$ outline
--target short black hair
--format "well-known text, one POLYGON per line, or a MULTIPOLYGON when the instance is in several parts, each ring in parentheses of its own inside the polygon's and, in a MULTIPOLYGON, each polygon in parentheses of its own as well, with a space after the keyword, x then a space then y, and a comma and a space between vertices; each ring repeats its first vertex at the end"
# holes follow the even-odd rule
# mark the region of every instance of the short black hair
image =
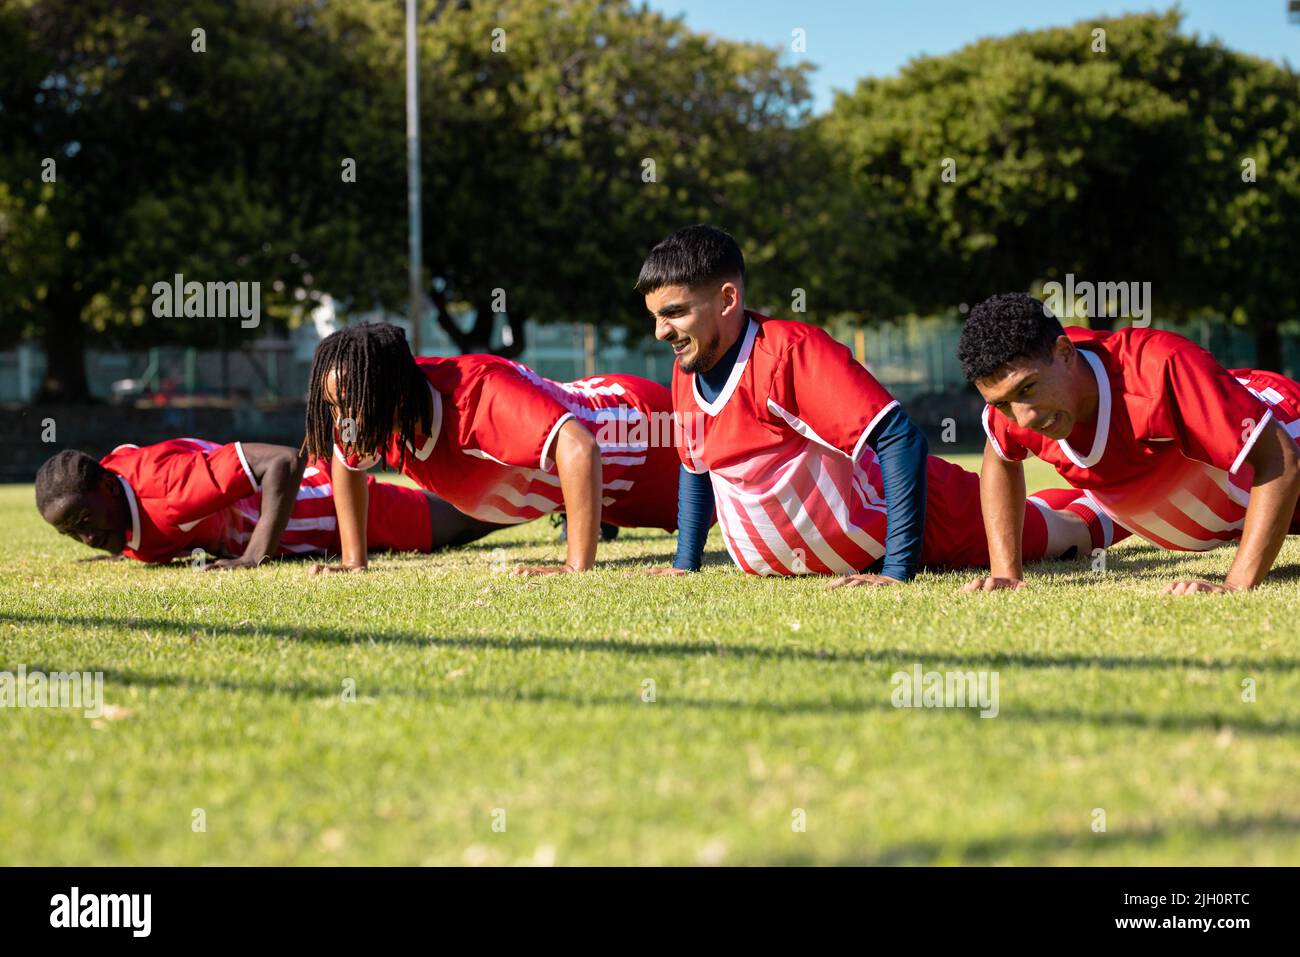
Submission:
POLYGON ((404 466, 406 444, 414 444, 417 424, 432 415, 432 402, 427 382, 411 352, 402 328, 383 322, 351 325, 323 339, 316 349, 310 374, 303 451, 327 462, 333 454, 335 423, 323 388, 329 372, 335 372, 337 406, 341 418, 350 418, 356 427, 355 444, 366 452, 385 452, 396 420, 402 441, 401 462, 404 466))
POLYGON ((647 295, 664 286, 681 285, 693 287, 706 282, 734 279, 744 284, 746 277, 744 258, 739 246, 731 235, 716 226, 697 224, 679 229, 655 245, 648 254, 642 266, 634 288, 640 294, 647 295))
POLYGON ((109 471, 91 456, 76 450, 67 449, 58 453, 46 461, 38 470, 35 480, 35 492, 37 509, 44 515, 48 507, 60 501, 70 498, 78 498, 93 491, 109 471))
POLYGON ((1050 358, 1057 339, 1065 333, 1061 323, 1041 301, 1022 293, 1003 293, 988 298, 971 309, 962 331, 958 347, 958 357, 964 376, 972 382, 993 376, 1012 362, 1021 359, 1050 358))

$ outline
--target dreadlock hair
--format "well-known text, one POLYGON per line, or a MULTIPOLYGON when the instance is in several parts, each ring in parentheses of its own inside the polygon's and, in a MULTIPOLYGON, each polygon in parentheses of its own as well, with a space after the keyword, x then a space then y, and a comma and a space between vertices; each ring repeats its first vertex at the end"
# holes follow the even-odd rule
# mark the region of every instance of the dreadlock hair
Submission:
POLYGON ((417 424, 432 418, 432 404, 426 380, 415 361, 402 329, 389 323, 366 323, 344 328, 322 340, 316 350, 310 375, 303 451, 327 461, 333 453, 335 423, 323 385, 331 370, 335 376, 336 393, 334 406, 340 419, 351 419, 355 429, 354 448, 364 454, 384 453, 397 420, 403 466, 407 442, 414 444, 417 424))
POLYGON ((37 509, 44 515, 48 507, 62 500, 80 497, 91 492, 109 472, 92 457, 76 450, 65 449, 47 460, 38 470, 35 480, 35 493, 37 509))

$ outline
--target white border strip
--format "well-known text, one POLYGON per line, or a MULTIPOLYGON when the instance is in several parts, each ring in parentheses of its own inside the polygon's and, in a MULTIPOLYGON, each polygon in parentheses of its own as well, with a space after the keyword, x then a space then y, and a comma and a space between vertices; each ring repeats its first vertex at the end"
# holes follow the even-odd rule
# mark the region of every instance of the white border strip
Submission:
POLYGON ((260 486, 256 477, 248 461, 242 446, 242 442, 235 442, 234 444, 240 462, 252 486, 254 492, 260 492, 260 486))
POLYGON ((550 467, 550 457, 548 453, 557 439, 560 428, 569 420, 577 421, 576 415, 567 411, 553 426, 542 447, 540 459, 540 469, 547 472, 550 467))
POLYGON ((1235 475, 1244 463, 1249 453, 1261 434, 1265 426, 1273 417, 1273 413, 1270 408, 1257 425, 1243 446, 1229 470, 1229 475, 1235 475))
POLYGON ((140 546, 141 529, 138 504, 134 491, 128 482, 121 475, 117 475, 125 491, 132 518, 132 533, 126 545, 133 550, 138 550, 140 546))
POLYGON ((894 399, 877 413, 869 423, 856 443, 851 456, 852 460, 856 463, 862 453, 863 449, 867 444, 871 435, 879 425, 885 416, 895 408, 900 406, 899 400, 894 399))
POLYGON ((1013 464, 1015 460, 1010 459, 1004 452, 994 435, 991 424, 989 420, 994 411, 992 406, 986 405, 981 416, 981 422, 989 443, 999 458, 1004 461, 1013 464))

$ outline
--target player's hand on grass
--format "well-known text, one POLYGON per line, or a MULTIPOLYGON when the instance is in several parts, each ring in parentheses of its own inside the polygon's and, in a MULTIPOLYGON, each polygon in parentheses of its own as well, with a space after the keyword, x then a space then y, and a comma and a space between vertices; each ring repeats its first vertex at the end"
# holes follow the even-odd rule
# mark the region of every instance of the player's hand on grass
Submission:
POLYGON ((1021 579, 992 576, 988 576, 973 580, 964 585, 961 590, 964 593, 987 592, 1006 589, 1015 590, 1027 587, 1027 583, 1021 579))
POLYGON ((693 574, 690 570, 682 568, 657 566, 626 573, 628 576, 637 575, 645 575, 667 577, 683 576, 693 574))
POLYGON ((355 564, 324 564, 318 563, 312 565, 307 573, 311 576, 316 576, 324 574, 365 572, 368 566, 363 564, 359 565, 355 564))
POLYGON ((258 567, 264 559, 259 559, 248 556, 243 556, 235 559, 220 559, 204 567, 204 571, 246 569, 250 569, 258 567))
POLYGON ((839 577, 831 581, 826 587, 831 588, 869 586, 887 586, 904 584, 898 580, 887 576, 865 573, 839 577))
POLYGON ((83 563, 103 561, 110 561, 125 560, 125 556, 118 554, 102 554, 75 559, 75 563, 83 563))
POLYGON ((1183 580, 1166 585, 1161 591, 1162 594, 1178 595, 1201 594, 1219 594, 1232 592, 1240 590, 1227 585, 1203 580, 1183 580))

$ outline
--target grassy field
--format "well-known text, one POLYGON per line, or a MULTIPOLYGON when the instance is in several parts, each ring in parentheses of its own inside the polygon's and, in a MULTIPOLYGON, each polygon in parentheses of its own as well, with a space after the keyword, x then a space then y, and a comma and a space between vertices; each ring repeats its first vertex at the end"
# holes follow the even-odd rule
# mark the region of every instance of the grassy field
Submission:
POLYGON ((372 574, 309 579, 301 562, 222 576, 126 563, 74 564, 89 551, 43 526, 27 486, 0 486, 5 548, 0 571, 0 669, 103 670, 108 711, 95 720, 70 710, 0 710, 6 784, 0 791, 0 864, 664 864, 863 863, 1300 864, 1300 576, 1300 542, 1288 543, 1278 575, 1253 595, 1164 598, 1155 593, 1165 580, 1225 572, 1230 552, 1177 556, 1131 541, 1113 549, 1104 575, 1076 565, 1046 565, 1022 594, 957 595, 965 575, 925 575, 909 588, 825 591, 824 581, 748 579, 728 563, 715 531, 706 572, 688 579, 651 579, 629 571, 671 558, 670 537, 635 531, 602 548, 602 570, 586 575, 521 580, 500 572, 507 563, 560 558, 551 526, 539 522, 438 557, 379 558, 372 574), (919 664, 927 671, 998 671, 1001 713, 985 720, 969 709, 895 709, 890 676, 919 664), (1256 701, 1243 702, 1242 681, 1254 679, 1256 701))

